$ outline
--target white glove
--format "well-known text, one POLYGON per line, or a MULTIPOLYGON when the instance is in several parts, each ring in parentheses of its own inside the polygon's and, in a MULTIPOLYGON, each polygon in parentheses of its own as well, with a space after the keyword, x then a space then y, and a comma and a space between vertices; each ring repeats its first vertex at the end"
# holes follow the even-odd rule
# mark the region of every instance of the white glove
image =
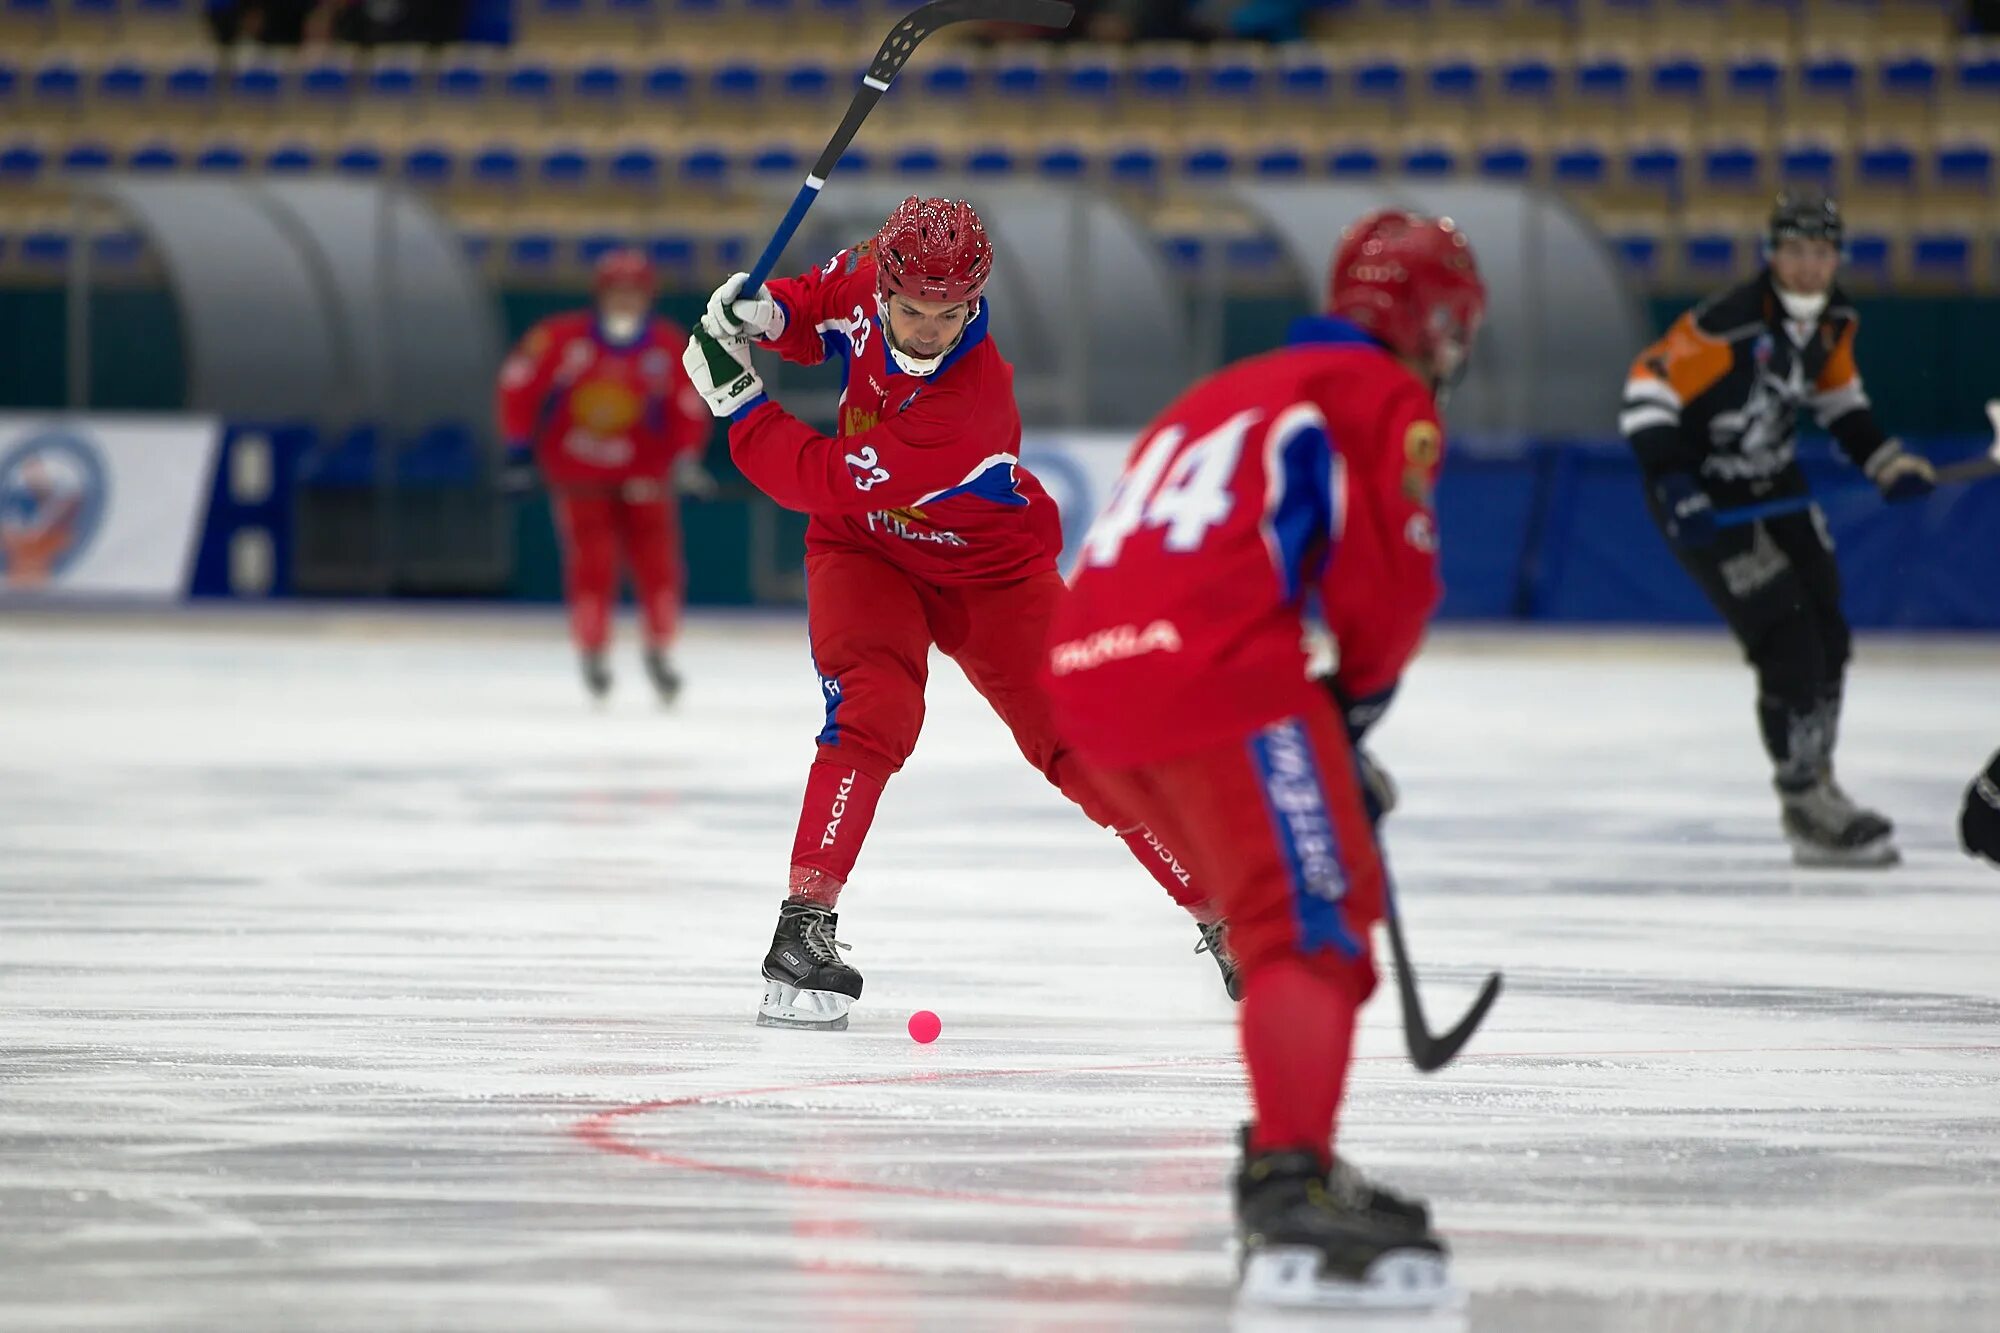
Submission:
POLYGON ((765 284, 759 288, 754 298, 741 298, 741 291, 748 274, 740 272, 731 276, 711 294, 706 307, 707 317, 718 334, 772 341, 782 336, 786 327, 786 314, 765 284))
POLYGON ((671 479, 678 493, 698 499, 713 499, 719 491, 719 484, 697 454, 688 453, 680 456, 674 465, 671 479))
POLYGON ((763 383, 751 363, 748 343, 740 337, 718 337, 708 317, 704 316, 683 353, 683 365, 692 383, 716 417, 726 420, 765 394, 763 383))

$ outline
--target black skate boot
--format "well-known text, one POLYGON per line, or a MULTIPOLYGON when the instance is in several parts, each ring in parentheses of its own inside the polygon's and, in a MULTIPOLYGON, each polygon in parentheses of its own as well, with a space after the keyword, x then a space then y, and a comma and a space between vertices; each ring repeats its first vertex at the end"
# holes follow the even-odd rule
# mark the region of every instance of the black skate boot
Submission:
POLYGON ((1781 823, 1798 865, 1812 867, 1883 867, 1898 863, 1901 856, 1893 841, 1893 824, 1882 814, 1859 806, 1835 783, 1829 771, 1803 790, 1779 790, 1782 807, 1781 823))
POLYGON ((762 970, 767 983, 757 1022, 761 1025, 835 1031, 847 1029, 849 1008, 862 994, 862 974, 841 960, 838 952, 850 947, 836 939, 837 913, 809 900, 793 898, 785 902, 762 970))
POLYGON ((682 678, 667 657, 664 650, 659 648, 649 648, 644 655, 644 667, 654 687, 660 703, 664 706, 670 706, 675 703, 682 688, 682 678))
POLYGON ((1195 953, 1209 953, 1216 963, 1229 998, 1240 1002, 1244 995, 1236 961, 1227 944, 1227 927, 1222 921, 1212 923, 1197 925, 1202 941, 1196 946, 1195 953))
POLYGON ((581 654, 580 663, 583 679, 590 696, 595 700, 603 700, 608 694, 612 685, 612 676, 603 651, 587 652, 581 654))
POLYGON ((1431 1310, 1455 1305, 1461 1298, 1448 1279, 1446 1246, 1430 1229, 1427 1207, 1368 1184, 1356 1170, 1337 1160, 1330 1172, 1322 1172, 1317 1155, 1308 1150, 1249 1151, 1245 1130, 1245 1155, 1235 1183, 1242 1264, 1238 1300, 1245 1305, 1391 1311, 1431 1310))

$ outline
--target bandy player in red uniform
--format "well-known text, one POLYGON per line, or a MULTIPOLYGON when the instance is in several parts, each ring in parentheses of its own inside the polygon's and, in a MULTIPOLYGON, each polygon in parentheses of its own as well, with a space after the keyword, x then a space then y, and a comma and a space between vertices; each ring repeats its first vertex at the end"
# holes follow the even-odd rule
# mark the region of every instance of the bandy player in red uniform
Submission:
POLYGON ((1027 759, 1095 821, 1114 830, 1197 922, 1213 917, 1178 861, 1098 791, 1057 736, 1036 678, 1051 613, 1064 588, 1055 563, 1061 543, 1058 513, 1036 478, 1018 464, 1021 428, 1010 368, 992 341, 982 292, 992 268, 992 248, 976 212, 965 202, 911 197, 897 208, 871 243, 838 254, 822 267, 742 296, 742 274, 717 289, 703 322, 716 365, 698 337, 687 351, 686 369, 717 415, 729 417, 732 458, 747 478, 782 506, 809 514, 806 561, 810 642, 825 701, 825 717, 792 852, 788 893, 763 969, 766 987, 760 1023, 840 1030, 861 990, 862 976, 840 958, 835 905, 856 861, 885 784, 913 752, 923 717, 928 653, 933 644, 953 659, 1008 726, 1027 759), (839 355, 846 371, 837 438, 822 435, 769 400, 750 361, 749 337, 805 365, 839 355))
POLYGON ((1088 539, 1053 627, 1046 674, 1059 726, 1117 799, 1177 848, 1222 909, 1245 988, 1239 1022, 1256 1117, 1247 1128, 1235 1197, 1244 1250, 1243 1299, 1284 1304, 1431 1304, 1450 1298, 1442 1243, 1432 1234, 1426 1207, 1370 1187, 1331 1151, 1357 1010, 1377 983, 1368 938, 1382 911, 1385 875, 1357 759, 1360 735, 1386 704, 1439 596, 1431 489, 1442 451, 1435 395, 1460 369, 1484 309, 1485 293, 1467 240, 1447 221, 1383 211, 1348 230, 1333 261, 1327 315, 1299 321, 1287 347, 1226 368, 1189 390, 1147 429, 1088 539), (1301 616, 1315 594, 1338 647, 1338 665, 1326 688, 1307 679, 1301 616))
POLYGON ((662 701, 673 702, 682 684, 669 656, 680 620, 685 576, 674 485, 697 491, 713 486, 699 461, 712 427, 710 414, 678 364, 688 336, 678 325, 651 312, 657 284, 652 266, 637 252, 617 251, 602 258, 595 271, 596 308, 551 317, 532 328, 504 364, 499 381, 498 416, 516 467, 532 458, 548 486, 563 552, 566 601, 587 688, 601 698, 612 685, 606 658, 621 553, 635 585, 645 634, 644 665, 662 701))

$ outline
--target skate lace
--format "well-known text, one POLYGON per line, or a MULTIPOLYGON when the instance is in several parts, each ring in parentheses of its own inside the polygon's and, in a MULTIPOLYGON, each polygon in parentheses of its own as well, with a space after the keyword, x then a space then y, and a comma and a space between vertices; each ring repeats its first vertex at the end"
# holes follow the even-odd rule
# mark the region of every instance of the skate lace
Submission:
POLYGON ((800 924, 800 937, 809 957, 816 963, 835 963, 839 961, 839 950, 851 950, 851 946, 837 939, 827 917, 822 914, 806 917, 800 924))
POLYGON ((1201 942, 1194 947, 1195 954, 1213 953, 1224 959, 1230 958, 1225 939, 1225 928, 1219 924, 1197 924, 1201 942))

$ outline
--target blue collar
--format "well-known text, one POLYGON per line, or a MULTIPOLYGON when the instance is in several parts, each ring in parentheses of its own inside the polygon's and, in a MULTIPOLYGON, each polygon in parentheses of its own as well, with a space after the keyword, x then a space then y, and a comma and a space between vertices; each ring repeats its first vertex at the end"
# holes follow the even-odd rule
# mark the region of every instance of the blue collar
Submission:
POLYGON ((1346 319, 1324 314, 1301 317, 1293 321, 1287 332, 1286 345, 1364 345, 1387 351, 1386 346, 1381 341, 1346 319))
MULTIPOLYGON (((982 296, 979 301, 979 309, 967 326, 957 345, 944 356, 937 370, 923 379, 933 381, 948 370, 961 358, 986 339, 989 332, 989 302, 982 296)), ((870 312, 869 316, 882 340, 884 364, 889 375, 906 375, 889 351, 887 331, 879 312, 870 312)))

